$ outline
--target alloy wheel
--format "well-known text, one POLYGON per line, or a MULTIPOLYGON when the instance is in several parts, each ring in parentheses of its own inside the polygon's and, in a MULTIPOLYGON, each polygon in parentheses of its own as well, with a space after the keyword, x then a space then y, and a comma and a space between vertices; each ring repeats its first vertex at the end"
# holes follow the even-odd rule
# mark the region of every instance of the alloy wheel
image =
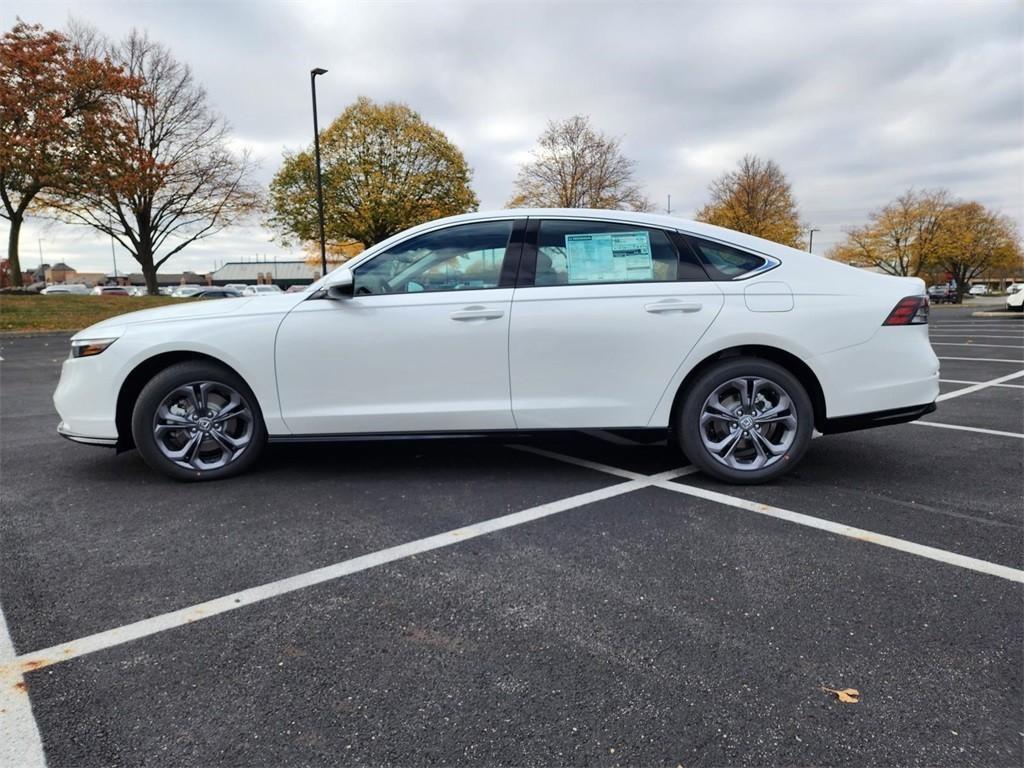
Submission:
POLYGON ((165 457, 183 468, 194 470, 208 470, 219 469, 235 462, 252 442, 255 424, 253 409, 240 393, 228 385, 214 381, 197 381, 178 386, 165 396, 156 410, 153 421, 153 434, 157 447, 165 457))
POLYGON ((732 469, 754 471, 773 465, 784 457, 792 446, 797 434, 798 420, 794 401, 782 386, 770 379, 752 376, 731 379, 715 388, 705 401, 701 410, 699 430, 704 448, 716 461, 732 469))

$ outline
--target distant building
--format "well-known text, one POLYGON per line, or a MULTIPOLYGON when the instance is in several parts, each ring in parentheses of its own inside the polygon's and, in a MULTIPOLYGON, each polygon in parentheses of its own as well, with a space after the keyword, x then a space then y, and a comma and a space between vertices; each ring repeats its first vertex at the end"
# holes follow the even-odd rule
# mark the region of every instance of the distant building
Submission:
MULTIPOLYGON (((211 285, 209 275, 188 271, 181 273, 167 273, 157 272, 157 287, 174 287, 187 284, 196 285, 211 285)), ((107 281, 113 284, 128 286, 146 286, 145 278, 142 273, 119 273, 116 277, 112 274, 106 275, 107 281)))
POLYGON ((101 272, 80 272, 63 262, 59 262, 51 266, 44 266, 43 273, 46 284, 83 284, 92 286, 106 282, 106 275, 101 272))
POLYGON ((226 263, 209 275, 213 285, 242 284, 273 284, 285 289, 295 285, 307 285, 318 279, 321 275, 320 270, 300 260, 293 261, 233 262, 226 263))

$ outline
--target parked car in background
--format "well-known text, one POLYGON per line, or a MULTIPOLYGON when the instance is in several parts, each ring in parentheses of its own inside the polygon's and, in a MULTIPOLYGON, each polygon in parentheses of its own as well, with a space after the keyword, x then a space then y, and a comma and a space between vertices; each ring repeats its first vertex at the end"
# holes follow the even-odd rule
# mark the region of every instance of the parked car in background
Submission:
POLYGON ((1007 295, 1005 305, 1007 310, 1012 311, 1020 311, 1024 310, 1024 290, 1018 290, 1007 295))
POLYGON ((170 295, 173 297, 180 298, 191 297, 204 288, 203 286, 192 284, 187 284, 175 288, 170 295))
POLYGON ((1006 291, 1007 295, 1012 295, 1022 291, 1024 291, 1024 283, 1014 283, 1007 286, 1006 291))
POLYGON ((989 287, 985 284, 976 284, 971 286, 969 293, 972 296, 987 296, 989 293, 989 287))
POLYGON ((68 284, 52 285, 45 288, 39 292, 43 295, 89 295, 90 289, 84 284, 68 284))
POLYGON ((928 296, 930 301, 935 304, 948 303, 959 303, 959 299, 955 288, 947 284, 934 285, 928 288, 928 296))
POLYGON ((224 287, 206 287, 200 289, 191 295, 192 298, 205 299, 232 298, 240 298, 242 294, 237 291, 224 287))
POLYGON ((274 285, 250 285, 245 287, 242 295, 249 296, 261 296, 279 294, 283 293, 282 289, 278 286, 274 285))
POLYGON ((286 293, 299 293, 304 292, 310 289, 311 285, 293 285, 287 288, 286 293))
POLYGON ((248 287, 247 284, 237 283, 239 284, 227 284, 222 287, 229 289, 236 290, 239 294, 243 294, 246 287, 248 287))
POLYGON ((935 410, 940 365, 928 337, 929 302, 922 279, 879 275, 741 233, 678 218, 622 211, 547 209, 466 214, 420 225, 372 246, 301 293, 267 295, 259 301, 193 302, 118 316, 76 333, 54 397, 61 434, 78 442, 137 449, 151 467, 179 480, 213 480, 251 468, 267 441, 294 442, 391 435, 407 437, 594 429, 645 429, 670 438, 698 468, 717 479, 746 484, 770 481, 798 466, 816 431, 828 434, 912 421, 935 410))
POLYGON ((123 286, 95 286, 92 291, 92 295, 101 296, 130 296, 129 292, 127 288, 123 286))

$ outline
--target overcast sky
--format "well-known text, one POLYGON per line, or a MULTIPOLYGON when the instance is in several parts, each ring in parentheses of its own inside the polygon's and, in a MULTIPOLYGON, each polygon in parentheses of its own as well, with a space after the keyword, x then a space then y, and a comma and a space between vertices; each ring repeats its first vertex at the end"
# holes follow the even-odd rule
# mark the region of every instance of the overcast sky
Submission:
MULTIPOLYGON (((16 17, 60 29, 74 16, 114 38, 141 27, 193 68, 213 104, 232 124, 237 147, 250 147, 262 163, 258 178, 266 184, 279 166, 282 150, 312 143, 308 72, 315 65, 330 71, 317 82, 322 125, 358 96, 406 102, 460 146, 474 170, 473 185, 484 209, 500 208, 510 196, 515 173, 549 119, 587 113, 600 130, 621 137, 625 154, 637 161, 637 179, 660 208, 671 193, 673 213, 690 218, 705 199, 708 182, 749 152, 776 160, 789 176, 804 219, 816 227, 815 252, 823 253, 852 225, 908 187, 945 187, 1024 221, 1024 8, 1019 2, 711 2, 703 3, 575 2, 235 2, 160 0, 141 2, 4 0, 0 20, 9 29, 16 17)), ((111 269, 110 242, 81 228, 29 219, 21 234, 22 264, 37 264, 39 237, 46 262, 65 261, 81 271, 111 269)), ((163 269, 206 271, 220 261, 297 256, 274 243, 272 233, 254 226, 233 229, 191 246, 163 269)), ((134 265, 121 250, 117 267, 134 265)))

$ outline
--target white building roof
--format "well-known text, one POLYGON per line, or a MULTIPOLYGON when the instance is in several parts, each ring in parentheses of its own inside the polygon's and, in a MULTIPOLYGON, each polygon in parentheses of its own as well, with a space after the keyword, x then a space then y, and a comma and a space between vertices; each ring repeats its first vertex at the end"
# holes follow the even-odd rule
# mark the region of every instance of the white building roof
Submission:
POLYGON ((311 281, 318 277, 319 269, 308 265, 302 261, 267 261, 265 262, 230 262, 223 265, 218 269, 210 273, 211 278, 216 281, 226 282, 237 281, 255 281, 258 275, 269 273, 274 280, 311 281))

